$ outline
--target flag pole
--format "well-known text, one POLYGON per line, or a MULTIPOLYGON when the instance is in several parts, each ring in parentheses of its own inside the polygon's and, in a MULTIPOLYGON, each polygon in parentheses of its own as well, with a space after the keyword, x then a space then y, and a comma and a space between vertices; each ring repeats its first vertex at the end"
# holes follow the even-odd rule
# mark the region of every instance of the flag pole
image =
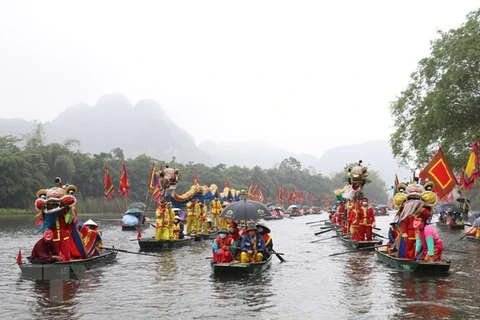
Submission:
POLYGON ((123 212, 120 204, 117 193, 115 193, 116 202, 117 202, 120 212, 121 213, 125 212, 124 210, 123 212))

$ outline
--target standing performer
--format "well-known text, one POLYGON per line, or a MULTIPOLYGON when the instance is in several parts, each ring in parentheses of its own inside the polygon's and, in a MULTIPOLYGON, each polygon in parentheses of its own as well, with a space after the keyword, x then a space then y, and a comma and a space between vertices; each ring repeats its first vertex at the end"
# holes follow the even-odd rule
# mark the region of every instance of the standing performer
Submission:
POLYGON ((165 212, 164 216, 165 220, 164 224, 165 224, 168 231, 170 241, 174 239, 174 227, 175 213, 173 209, 172 208, 172 202, 168 201, 166 204, 165 208, 165 212))
POLYGON ((197 204, 197 199, 193 199, 188 203, 187 204, 187 234, 191 234, 195 232, 196 224, 197 226, 198 216, 200 211, 200 207, 198 203, 197 204))
POLYGON ((362 209, 365 214, 364 224, 365 236, 366 241, 372 241, 372 232, 373 227, 376 227, 375 214, 375 213, 374 209, 370 206, 368 206, 368 198, 363 198, 362 201, 362 209))
POLYGON ((201 234, 208 235, 208 231, 207 214, 207 207, 205 206, 203 201, 199 201, 199 213, 196 231, 197 234, 201 234))
POLYGON ((166 205, 166 201, 164 200, 160 202, 159 203, 159 204, 156 211, 156 225, 155 240, 166 240, 170 239, 170 233, 168 227, 168 219, 166 205))
POLYGON ((222 207, 217 195, 215 195, 213 200, 210 203, 210 209, 212 217, 212 226, 215 228, 219 228, 219 216, 222 210, 222 207))

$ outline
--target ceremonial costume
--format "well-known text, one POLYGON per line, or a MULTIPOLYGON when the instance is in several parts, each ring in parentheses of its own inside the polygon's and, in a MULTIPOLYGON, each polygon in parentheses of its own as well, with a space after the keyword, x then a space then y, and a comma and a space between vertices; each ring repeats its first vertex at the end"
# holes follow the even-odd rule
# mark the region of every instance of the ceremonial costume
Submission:
POLYGON ((156 227, 155 236, 155 240, 169 240, 170 238, 170 230, 168 229, 169 219, 169 211, 168 213, 166 207, 166 203, 167 202, 163 201, 159 203, 159 204, 156 211, 156 224, 155 229, 156 227))
POLYGON ((235 253, 236 244, 232 237, 228 236, 228 230, 225 228, 220 228, 218 237, 213 241, 212 247, 213 257, 214 262, 219 263, 229 263, 233 261, 235 253))
POLYGON ((444 247, 442 241, 433 227, 429 225, 424 225, 422 219, 416 218, 414 222, 414 226, 417 231, 417 235, 415 251, 415 256, 416 258, 419 254, 423 255, 419 258, 427 261, 432 261, 437 262, 442 260, 442 255, 444 247))
POLYGON ((63 255, 65 261, 71 260, 71 235, 72 225, 77 221, 75 208, 76 200, 75 195, 77 188, 73 185, 68 185, 62 186, 60 178, 56 178, 55 182, 60 186, 47 189, 42 189, 37 192, 37 199, 35 203, 36 209, 40 211, 37 215, 39 218, 37 222, 40 227, 39 231, 43 231, 49 228, 53 233, 53 238, 52 240, 57 251, 63 255))
POLYGON ((222 207, 220 202, 216 196, 210 203, 210 210, 212 217, 212 224, 214 228, 219 228, 219 216, 222 210, 222 207))
POLYGON ((196 228, 196 233, 199 234, 201 233, 205 235, 208 235, 208 231, 207 214, 207 208, 204 204, 203 201, 200 201, 199 206, 199 213, 198 220, 196 228))
POLYGON ((193 199, 188 203, 187 204, 187 234, 191 234, 195 232, 195 228, 197 224, 199 214, 200 210, 200 207, 196 200, 197 199, 193 199))
POLYGON ((375 217, 375 213, 374 209, 370 206, 368 206, 368 199, 364 197, 362 204, 362 210, 365 214, 365 218, 363 222, 364 228, 365 240, 368 241, 372 241, 372 230, 376 225, 375 217))

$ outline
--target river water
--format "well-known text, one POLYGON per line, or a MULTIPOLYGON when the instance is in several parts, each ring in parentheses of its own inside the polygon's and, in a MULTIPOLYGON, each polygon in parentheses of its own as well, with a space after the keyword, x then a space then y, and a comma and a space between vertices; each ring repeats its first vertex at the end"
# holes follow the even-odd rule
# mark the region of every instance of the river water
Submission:
MULTIPOLYGON (((207 257, 211 256, 211 243, 207 241, 196 242, 191 246, 168 252, 159 253, 160 257, 145 256, 119 252, 116 263, 88 271, 81 280, 65 282, 59 286, 24 278, 15 262, 20 247, 25 259, 39 236, 34 234, 34 219, 30 217, 0 218, 0 236, 2 240, 2 249, 0 253, 0 305, 2 319, 105 319, 113 316, 119 319, 148 319, 168 317, 172 319, 237 319, 244 316, 260 319, 428 319, 480 319, 480 287, 479 282, 480 246, 463 240, 457 241, 462 235, 462 231, 438 230, 448 250, 468 251, 472 254, 446 252, 444 257, 452 261, 450 276, 439 277, 419 277, 398 272, 378 261, 373 252, 359 252, 327 257, 331 254, 348 250, 336 237, 316 243, 310 241, 317 239, 312 233, 319 231, 319 227, 311 227, 305 223, 327 218, 326 213, 268 222, 277 252, 283 252, 286 262, 282 263, 275 257, 270 268, 264 274, 239 278, 219 278, 212 275, 207 257)), ((117 216, 93 216, 103 231, 104 245, 138 252, 138 242, 128 240, 136 238, 136 232, 121 231, 117 216)), ((391 217, 377 217, 378 233, 386 236, 391 217)), ((144 236, 152 236, 154 229, 150 228, 144 231, 144 236)), ((325 238, 332 236, 332 231, 319 236, 325 238)), ((86 220, 93 217, 80 217, 86 220)))

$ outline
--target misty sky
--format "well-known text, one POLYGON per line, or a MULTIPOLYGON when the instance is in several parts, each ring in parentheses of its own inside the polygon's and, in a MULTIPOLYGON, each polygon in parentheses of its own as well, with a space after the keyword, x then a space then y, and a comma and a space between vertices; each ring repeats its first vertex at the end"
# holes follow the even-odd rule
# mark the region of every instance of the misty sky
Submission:
POLYGON ((310 153, 319 156, 330 147, 379 139, 389 139, 392 121, 388 109, 389 104, 406 86, 419 60, 429 54, 429 46, 438 29, 445 30, 456 27, 465 21, 465 15, 480 6, 478 1, 369 1, 92 1, 0 1, 0 118, 18 117, 50 121, 67 107, 83 101, 93 106, 101 95, 122 92, 133 104, 146 97, 159 102, 173 121, 193 135, 198 143, 204 140, 229 141, 261 140, 290 151, 310 153))

